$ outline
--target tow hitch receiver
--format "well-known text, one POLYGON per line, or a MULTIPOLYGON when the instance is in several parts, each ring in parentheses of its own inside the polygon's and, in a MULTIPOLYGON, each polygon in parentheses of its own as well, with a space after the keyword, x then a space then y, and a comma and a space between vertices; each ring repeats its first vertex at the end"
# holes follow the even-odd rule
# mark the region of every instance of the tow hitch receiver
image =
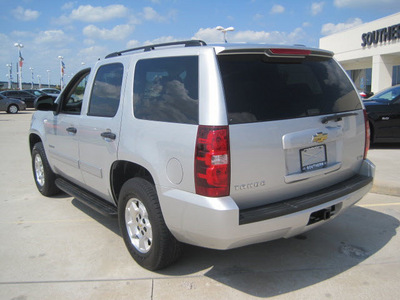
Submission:
POLYGON ((336 205, 333 205, 333 206, 314 212, 310 215, 309 221, 307 225, 310 225, 318 222, 321 221, 330 219, 336 212, 336 205))

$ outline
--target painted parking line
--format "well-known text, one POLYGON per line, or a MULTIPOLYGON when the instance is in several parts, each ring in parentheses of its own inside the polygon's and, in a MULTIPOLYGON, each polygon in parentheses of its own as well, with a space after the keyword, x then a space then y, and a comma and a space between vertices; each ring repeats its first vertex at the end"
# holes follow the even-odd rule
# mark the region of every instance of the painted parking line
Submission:
POLYGON ((0 224, 36 224, 55 223, 76 223, 93 222, 97 220, 93 219, 87 218, 89 219, 81 219, 57 220, 29 220, 25 221, 25 220, 18 221, 4 222, 0 222, 0 224))
POLYGON ((358 205, 356 206, 363 207, 374 207, 391 206, 400 206, 400 202, 395 202, 393 203, 388 203, 372 204, 364 204, 358 205))

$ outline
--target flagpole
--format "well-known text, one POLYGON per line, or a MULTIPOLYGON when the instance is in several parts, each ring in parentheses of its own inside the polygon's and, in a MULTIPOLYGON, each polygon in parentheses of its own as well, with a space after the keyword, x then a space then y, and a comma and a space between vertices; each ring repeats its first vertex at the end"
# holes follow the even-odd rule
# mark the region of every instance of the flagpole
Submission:
POLYGON ((19 89, 22 90, 22 69, 23 61, 24 59, 22 58, 21 49, 22 48, 24 47, 23 44, 19 43, 15 43, 14 46, 18 48, 18 55, 19 59, 18 68, 19 86, 19 89))
POLYGON ((11 89, 12 87, 12 63, 8 64, 5 65, 9 68, 8 77, 8 89, 11 89))
POLYGON ((34 76, 33 72, 34 68, 32 67, 28 68, 31 70, 31 89, 33 89, 34 83, 34 76))
POLYGON ((64 78, 63 58, 62 56, 58 56, 58 58, 60 61, 60 89, 63 90, 64 84, 63 76, 64 78))

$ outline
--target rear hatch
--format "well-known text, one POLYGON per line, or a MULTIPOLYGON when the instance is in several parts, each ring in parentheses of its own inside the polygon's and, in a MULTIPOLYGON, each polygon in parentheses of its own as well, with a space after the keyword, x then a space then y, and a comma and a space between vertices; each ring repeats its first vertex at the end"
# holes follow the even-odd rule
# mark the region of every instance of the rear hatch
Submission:
POLYGON ((221 51, 217 56, 223 83, 229 122, 231 169, 231 183, 230 194, 241 209, 272 203, 323 189, 349 178, 358 173, 363 159, 365 138, 365 126, 362 105, 354 86, 329 52, 290 48, 292 49, 246 49, 221 51))

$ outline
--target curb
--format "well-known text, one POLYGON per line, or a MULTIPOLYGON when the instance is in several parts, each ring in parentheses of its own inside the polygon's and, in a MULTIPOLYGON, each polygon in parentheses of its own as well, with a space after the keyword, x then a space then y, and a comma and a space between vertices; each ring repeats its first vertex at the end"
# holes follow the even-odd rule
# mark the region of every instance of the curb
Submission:
POLYGON ((386 183, 375 180, 372 188, 370 191, 370 193, 374 193, 379 194, 388 195, 400 197, 400 186, 393 183, 391 184, 386 183))

